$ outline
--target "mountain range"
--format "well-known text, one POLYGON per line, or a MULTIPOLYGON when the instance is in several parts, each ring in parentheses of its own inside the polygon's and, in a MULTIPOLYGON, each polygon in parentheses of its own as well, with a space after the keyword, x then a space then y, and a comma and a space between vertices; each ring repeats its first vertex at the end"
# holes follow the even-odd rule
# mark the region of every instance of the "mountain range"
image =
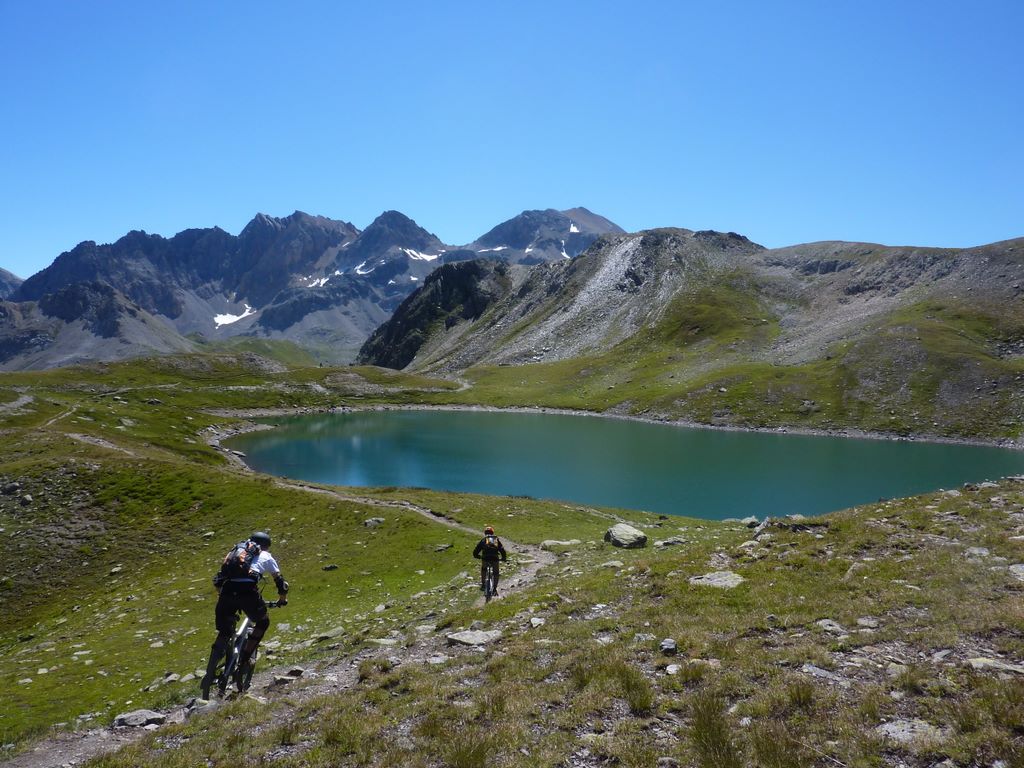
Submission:
POLYGON ((457 375, 484 391, 501 392, 516 400, 572 408, 585 407, 721 425, 800 425, 829 429, 853 424, 876 431, 916 434, 1013 435, 1024 413, 1024 238, 964 249, 900 247, 844 242, 821 242, 767 250, 739 234, 659 228, 645 232, 604 235, 578 257, 529 267, 481 260, 440 266, 363 345, 357 362, 418 372, 457 375))
POLYGON ((219 228, 189 229, 169 238, 134 230, 110 245, 84 241, 23 282, 6 271, 0 278, 0 369, 42 368, 90 360, 112 360, 149 353, 188 350, 199 342, 241 336, 290 340, 313 351, 322 361, 349 362, 366 338, 440 264, 480 257, 514 263, 567 260, 579 254, 600 235, 623 230, 581 207, 566 211, 527 211, 501 224, 467 246, 449 246, 398 211, 385 211, 362 232, 350 223, 299 212, 280 219, 259 213, 236 237, 219 228))

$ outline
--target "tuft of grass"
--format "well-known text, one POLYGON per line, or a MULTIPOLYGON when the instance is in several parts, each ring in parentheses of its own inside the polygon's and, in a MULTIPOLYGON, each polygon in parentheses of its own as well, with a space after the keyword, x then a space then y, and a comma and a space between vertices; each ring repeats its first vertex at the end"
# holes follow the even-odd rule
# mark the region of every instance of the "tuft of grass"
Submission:
POLYGON ((749 741, 753 755, 753 764, 759 768, 803 768, 813 763, 806 749, 786 724, 776 721, 770 721, 755 724, 752 728, 749 737, 749 741))
POLYGON ((691 704, 691 720, 688 732, 690 742, 696 754, 698 764, 703 768, 742 768, 743 762, 741 753, 734 740, 731 727, 725 711, 725 701, 719 693, 707 689, 703 689, 694 694, 691 704))

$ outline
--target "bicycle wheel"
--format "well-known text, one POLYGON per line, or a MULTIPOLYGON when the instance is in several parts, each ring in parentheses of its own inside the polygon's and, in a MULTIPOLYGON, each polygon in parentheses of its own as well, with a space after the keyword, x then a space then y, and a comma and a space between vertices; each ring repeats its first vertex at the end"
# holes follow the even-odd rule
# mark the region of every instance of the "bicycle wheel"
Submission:
POLYGON ((496 566, 492 563, 488 563, 485 580, 485 602, 489 602, 496 593, 495 579, 496 573, 496 566))
POLYGON ((254 673, 258 657, 258 648, 253 653, 245 667, 239 669, 239 691, 243 692, 248 690, 254 673))

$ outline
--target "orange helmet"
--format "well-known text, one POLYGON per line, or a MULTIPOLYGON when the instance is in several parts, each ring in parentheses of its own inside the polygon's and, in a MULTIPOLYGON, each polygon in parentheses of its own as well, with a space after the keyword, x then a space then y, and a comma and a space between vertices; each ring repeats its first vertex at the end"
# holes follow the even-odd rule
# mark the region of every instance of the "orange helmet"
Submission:
POLYGON ((484 534, 489 535, 493 535, 494 533, 494 528, 491 526, 486 526, 484 530, 484 534))

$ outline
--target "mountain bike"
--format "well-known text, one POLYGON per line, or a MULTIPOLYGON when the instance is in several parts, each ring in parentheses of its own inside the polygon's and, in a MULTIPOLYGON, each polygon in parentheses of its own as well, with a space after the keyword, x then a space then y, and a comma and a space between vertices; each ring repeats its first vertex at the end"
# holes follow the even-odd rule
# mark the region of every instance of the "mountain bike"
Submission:
POLYGON ((492 598, 497 595, 498 571, 498 562, 495 560, 484 560, 484 592, 485 602, 489 602, 492 598))
MULTIPOLYGON (((254 671, 259 653, 259 649, 254 650, 247 665, 243 668, 239 663, 245 646, 254 630, 254 624, 246 614, 236 630, 225 655, 218 665, 214 679, 219 697, 224 696, 230 683, 234 683, 236 690, 240 693, 248 690, 254 671)), ((279 601, 265 603, 268 609, 277 608, 283 604, 279 601)), ((209 699, 209 687, 203 686, 203 699, 209 699)), ((236 612, 236 621, 241 614, 236 612)))

